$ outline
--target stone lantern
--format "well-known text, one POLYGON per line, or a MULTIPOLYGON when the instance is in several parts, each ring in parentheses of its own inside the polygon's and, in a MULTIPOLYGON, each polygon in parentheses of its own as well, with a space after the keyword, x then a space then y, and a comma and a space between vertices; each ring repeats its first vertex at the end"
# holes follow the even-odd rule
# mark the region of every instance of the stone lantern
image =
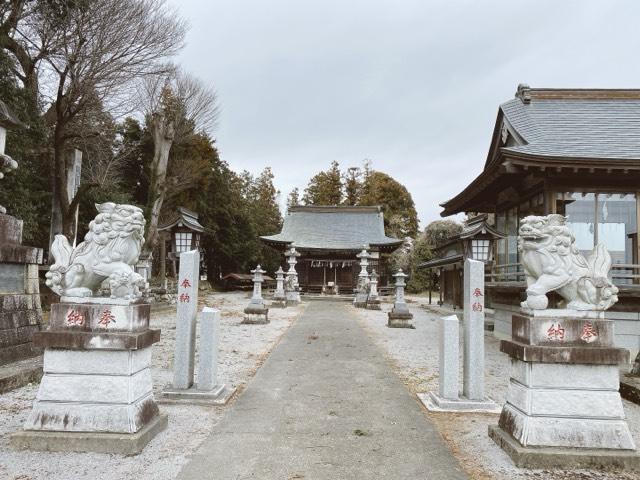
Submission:
POLYGON ((369 278, 368 267, 370 255, 368 252, 368 245, 364 245, 362 251, 355 256, 360 260, 360 265, 361 269, 358 276, 358 281, 356 295, 354 299, 354 306, 357 308, 366 308, 369 291, 369 278))
POLYGON ((268 309, 266 306, 262 297, 262 284, 264 280, 264 271, 259 264, 256 269, 252 270, 254 287, 252 297, 249 304, 244 311, 244 319, 242 323, 249 324, 264 324, 268 323, 268 309))
POLYGON ((404 298, 404 289, 406 285, 405 280, 407 276, 401 269, 393 276, 396 280, 395 286, 396 290, 395 297, 395 302, 392 310, 388 314, 388 326, 394 328, 416 328, 409 322, 413 317, 412 313, 409 310, 404 298))

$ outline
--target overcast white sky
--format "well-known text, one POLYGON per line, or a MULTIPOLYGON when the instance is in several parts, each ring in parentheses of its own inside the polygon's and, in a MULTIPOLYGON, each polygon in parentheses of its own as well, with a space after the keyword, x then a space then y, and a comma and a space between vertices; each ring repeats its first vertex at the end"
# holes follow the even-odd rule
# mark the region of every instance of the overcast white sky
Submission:
POLYGON ((372 160, 375 169, 389 173, 407 187, 413 196, 422 225, 440 217, 438 204, 460 192, 483 168, 499 103, 512 98, 519 82, 535 87, 640 87, 640 2, 633 0, 518 1, 346 0, 170 0, 191 25, 180 64, 217 89, 223 112, 215 135, 223 158, 237 171, 244 169, 256 173, 271 165, 284 198, 295 185, 302 190, 310 177, 336 159, 343 168, 360 165, 365 158, 372 160))

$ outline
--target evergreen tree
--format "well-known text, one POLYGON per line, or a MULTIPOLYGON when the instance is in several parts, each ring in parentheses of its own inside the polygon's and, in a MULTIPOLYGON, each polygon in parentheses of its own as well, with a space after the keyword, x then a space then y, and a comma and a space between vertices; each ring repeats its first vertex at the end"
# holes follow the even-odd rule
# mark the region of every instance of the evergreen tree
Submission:
POLYGON ((304 205, 340 205, 342 201, 342 177, 338 161, 333 161, 329 169, 321 172, 312 177, 304 192, 303 201, 304 205))
POLYGON ((358 205, 377 205, 382 206, 387 234, 398 238, 415 237, 418 230, 418 220, 413 199, 406 188, 390 176, 384 173, 376 171, 371 171, 366 173, 362 188, 362 194, 359 200, 358 205))
POLYGON ((299 190, 296 186, 289 194, 287 200, 287 210, 294 206, 300 205, 299 190))

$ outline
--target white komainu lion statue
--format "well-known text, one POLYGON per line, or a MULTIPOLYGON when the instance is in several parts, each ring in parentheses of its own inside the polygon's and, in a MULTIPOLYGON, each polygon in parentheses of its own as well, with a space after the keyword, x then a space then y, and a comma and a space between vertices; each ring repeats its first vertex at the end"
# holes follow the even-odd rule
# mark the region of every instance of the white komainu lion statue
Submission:
POLYGON ((611 257, 604 244, 598 244, 586 260, 575 245, 575 237, 566 224, 566 218, 558 213, 545 216, 528 216, 521 221, 519 231, 518 246, 527 282, 527 300, 522 303, 522 307, 537 310, 547 308, 548 303, 547 292, 556 291, 566 300, 566 308, 577 310, 606 310, 618 301, 618 288, 609 281, 608 275, 611 265, 611 257))
POLYGON ((47 279, 46 284, 58 295, 85 297, 93 296, 102 283, 108 279, 112 298, 120 298, 133 299, 141 296, 140 288, 146 286, 143 277, 136 273, 132 268, 138 260, 144 240, 145 219, 141 208, 129 205, 117 205, 113 203, 104 203, 95 205, 99 213, 89 225, 89 232, 85 235, 85 240, 73 249, 64 235, 56 235, 51 251, 55 261, 46 275, 47 279))

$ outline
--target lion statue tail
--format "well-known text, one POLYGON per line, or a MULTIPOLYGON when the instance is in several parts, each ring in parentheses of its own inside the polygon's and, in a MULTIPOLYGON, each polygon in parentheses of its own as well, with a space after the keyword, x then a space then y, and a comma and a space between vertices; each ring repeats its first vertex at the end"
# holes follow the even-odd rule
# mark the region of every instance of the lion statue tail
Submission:
POLYGON ((46 285, 52 289, 57 294, 62 295, 63 291, 63 283, 64 275, 67 271, 70 265, 71 256, 73 252, 73 249, 64 235, 56 235, 53 243, 52 244, 50 253, 54 258, 55 262, 50 268, 49 272, 46 273, 46 285))
POLYGON ((617 297, 618 289, 609 278, 609 274, 612 264, 612 260, 609 252, 603 243, 598 243, 587 259, 591 275, 590 282, 594 288, 595 298, 590 298, 590 301, 599 309, 606 309, 618 301, 617 297))
POLYGON ((588 265, 594 279, 599 278, 608 278, 610 268, 611 270, 612 260, 610 254, 606 247, 603 243, 598 243, 587 259, 588 265))

